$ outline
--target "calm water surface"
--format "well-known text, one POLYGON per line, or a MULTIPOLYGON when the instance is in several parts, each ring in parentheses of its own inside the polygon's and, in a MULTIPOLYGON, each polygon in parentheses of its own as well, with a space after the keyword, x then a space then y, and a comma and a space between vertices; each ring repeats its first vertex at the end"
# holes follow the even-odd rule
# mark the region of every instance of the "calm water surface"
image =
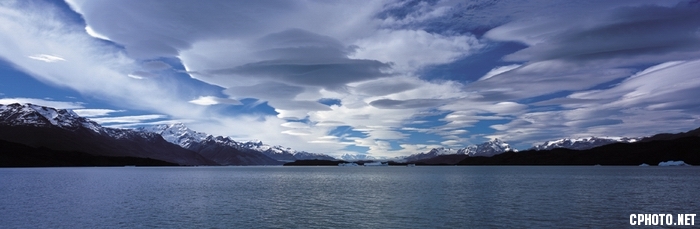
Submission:
POLYGON ((446 228, 501 227, 529 228, 536 227, 559 228, 610 228, 629 227, 629 213, 700 213, 700 167, 453 167, 171 167, 149 168, 134 167, 116 168, 0 168, 0 228, 311 228, 446 228))

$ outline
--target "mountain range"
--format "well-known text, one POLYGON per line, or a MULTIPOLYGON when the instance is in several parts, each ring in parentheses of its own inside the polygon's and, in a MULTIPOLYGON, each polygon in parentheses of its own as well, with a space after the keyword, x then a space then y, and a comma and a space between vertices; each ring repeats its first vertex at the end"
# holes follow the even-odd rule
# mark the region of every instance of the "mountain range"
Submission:
POLYGON ((176 124, 162 125, 157 125, 137 128, 136 131, 144 133, 153 133, 161 135, 166 141, 197 153, 215 162, 220 165, 279 165, 283 163, 273 159, 259 152, 241 147, 238 142, 234 141, 227 137, 217 137, 203 133, 194 131, 190 129, 180 122, 176 124))
POLYGON ((552 141, 548 141, 542 144, 532 147, 531 150, 549 150, 559 148, 564 148, 578 150, 582 150, 589 149, 605 145, 616 143, 631 143, 636 142, 640 140, 640 138, 614 137, 588 137, 586 138, 568 138, 560 139, 552 141))
MULTIPOLYGON (((227 137, 209 135, 191 130, 183 124, 159 125, 134 129, 121 129, 104 127, 95 122, 80 116, 70 110, 58 109, 30 104, 0 105, 0 140, 24 145, 28 147, 44 150, 42 155, 55 154, 61 152, 80 152, 88 155, 106 157, 148 158, 172 164, 187 165, 280 165, 289 160, 306 159, 328 159, 333 157, 320 154, 315 154, 294 150, 280 146, 271 146, 258 142, 239 143, 227 137)), ((21 147, 3 145, 3 154, 17 153, 21 147)))
POLYGON ((29 104, 22 105, 18 104, 0 105, 0 140, 17 143, 36 148, 40 147, 60 151, 73 151, 86 153, 97 156, 149 158, 182 165, 216 165, 216 163, 195 152, 180 147, 166 141, 158 134, 127 129, 106 128, 69 110, 63 110, 29 104))
POLYGON ((619 142, 588 149, 579 150, 564 148, 557 148, 549 150, 539 150, 533 149, 516 153, 508 152, 488 157, 467 157, 455 164, 460 165, 643 165, 656 165, 662 162, 675 161, 681 161, 687 164, 696 165, 700 164, 700 128, 686 132, 674 134, 665 133, 643 138, 632 142, 619 142))
MULTIPOLYGON (((135 129, 123 129, 104 127, 71 111, 29 104, 0 105, 0 157, 5 163, 0 166, 11 166, 8 161, 14 161, 23 166, 30 166, 32 157, 27 155, 35 155, 36 165, 50 166, 53 161, 56 166, 83 165, 117 165, 116 160, 126 164, 153 165, 276 165, 298 160, 337 160, 331 156, 294 150, 288 147, 267 145, 260 141, 239 142, 224 136, 215 136, 195 131, 180 123, 164 125, 145 126, 135 129), (66 160, 58 160, 58 155, 66 155, 66 160)), ((526 151, 519 152, 506 143, 498 139, 458 149, 442 148, 435 148, 430 151, 387 160, 428 164, 471 164, 477 161, 495 163, 508 155, 520 157, 566 151, 581 152, 599 152, 607 147, 630 147, 636 150, 639 145, 652 146, 673 141, 679 141, 686 145, 700 135, 700 128, 686 133, 672 134, 660 134, 645 138, 630 138, 594 137, 573 139, 569 138, 545 142, 526 151)), ((339 158, 347 161, 370 160, 380 160, 371 156, 346 154, 339 158)))
MULTIPOLYGON (((397 161, 432 164, 454 164, 468 157, 489 157, 508 152, 518 152, 518 150, 512 148, 506 143, 497 139, 476 145, 471 145, 461 149, 453 149, 441 147, 432 149, 428 152, 414 154, 397 160, 397 161)), ((543 151, 558 149, 585 150, 615 143, 631 143, 639 141, 642 138, 612 137, 589 137, 585 138, 566 138, 545 142, 542 144, 536 145, 528 150, 543 151)))
POLYGON ((137 128, 136 131, 155 133, 160 135, 168 142, 179 145, 183 148, 195 151, 208 158, 222 165, 280 165, 284 163, 297 160, 310 159, 328 160, 334 158, 327 155, 310 153, 303 151, 298 151, 281 146, 271 146, 259 141, 239 142, 224 136, 214 136, 192 130, 182 123, 177 123, 173 124, 164 124, 137 128))
POLYGON ((489 157, 498 154, 510 151, 514 151, 517 152, 517 149, 513 149, 509 144, 498 139, 494 139, 477 145, 470 145, 464 148, 459 149, 443 148, 445 147, 435 148, 431 149, 429 152, 413 154, 402 159, 402 161, 413 162, 430 159, 436 157, 443 155, 458 155, 469 156, 473 157, 476 156, 480 156, 489 157))

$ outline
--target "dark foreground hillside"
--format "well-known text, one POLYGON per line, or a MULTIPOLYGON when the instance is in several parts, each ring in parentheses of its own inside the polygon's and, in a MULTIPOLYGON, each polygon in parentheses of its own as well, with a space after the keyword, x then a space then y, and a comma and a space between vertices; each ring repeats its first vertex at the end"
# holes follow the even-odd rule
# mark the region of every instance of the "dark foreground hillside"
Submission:
POLYGON ((700 137, 696 136, 690 136, 667 140, 648 141, 633 143, 617 143, 586 150, 556 149, 545 151, 537 151, 533 150, 518 152, 509 152, 489 157, 468 157, 458 163, 460 165, 594 165, 598 164, 603 165, 639 165, 643 163, 651 165, 656 165, 660 162, 665 161, 676 161, 681 160, 692 165, 700 165, 700 137))
POLYGON ((36 148, 17 143, 0 140, 0 167, 58 167, 81 166, 126 166, 130 165, 139 166, 177 166, 178 164, 147 158, 127 157, 119 157, 97 156, 76 151, 61 151, 44 148, 36 148))

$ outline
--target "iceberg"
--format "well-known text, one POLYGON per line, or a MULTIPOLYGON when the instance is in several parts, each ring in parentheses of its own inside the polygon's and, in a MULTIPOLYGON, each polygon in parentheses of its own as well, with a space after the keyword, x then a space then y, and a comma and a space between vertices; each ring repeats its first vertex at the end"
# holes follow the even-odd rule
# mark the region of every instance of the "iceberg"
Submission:
POLYGON ((661 162, 657 165, 660 166, 691 166, 691 165, 686 163, 683 161, 664 161, 666 162, 661 162))
POLYGON ((365 163, 364 166, 388 166, 388 162, 383 162, 385 163, 379 162, 367 162, 369 163, 365 163))

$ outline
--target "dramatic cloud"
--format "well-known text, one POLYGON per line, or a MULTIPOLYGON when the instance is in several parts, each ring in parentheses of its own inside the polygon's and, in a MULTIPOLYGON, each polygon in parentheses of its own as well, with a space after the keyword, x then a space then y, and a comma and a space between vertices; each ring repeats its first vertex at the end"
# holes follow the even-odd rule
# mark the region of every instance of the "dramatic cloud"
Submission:
POLYGON ((305 151, 335 154, 352 153, 374 156, 396 156, 428 151, 434 146, 460 147, 497 137, 521 147, 555 138, 588 135, 634 136, 691 129, 699 125, 700 104, 692 96, 700 94, 697 71, 700 67, 700 5, 695 1, 616 1, 602 0, 553 2, 544 0, 406 1, 234 1, 117 1, 67 0, 70 10, 40 1, 33 2, 9 1, 0 3, 0 58, 13 67, 50 86, 71 90, 113 105, 106 108, 36 99, 43 105, 78 108, 81 113, 113 126, 126 127, 143 123, 182 121, 200 131, 247 140, 257 139, 305 151), (120 110, 145 114, 113 117, 120 110))
POLYGON ((0 49, 0 56, 4 60, 10 62, 13 66, 47 84, 70 89, 110 101, 115 105, 135 109, 154 110, 158 112, 188 116, 197 115, 201 110, 178 98, 176 88, 182 87, 171 81, 136 80, 128 75, 141 68, 139 63, 127 57, 118 48, 95 39, 86 34, 81 25, 72 24, 67 15, 50 5, 17 1, 11 1, 0 4, 0 41, 6 48, 0 49), (36 53, 51 53, 51 55, 40 55, 36 53))
POLYGON ((230 77, 242 76, 283 82, 296 85, 311 86, 316 86, 331 90, 338 90, 348 83, 372 79, 387 76, 380 71, 384 68, 388 68, 388 65, 375 61, 342 59, 335 60, 324 60, 320 61, 308 60, 272 60, 248 64, 229 69, 212 71, 211 74, 217 76, 230 77))
POLYGON ((525 65, 512 70, 495 75, 468 85, 467 88, 472 91, 477 92, 478 100, 489 101, 497 101, 522 99, 544 95, 562 91, 573 91, 589 89, 595 86, 618 79, 630 76, 632 73, 632 69, 612 68, 613 69, 598 68, 594 65, 582 65, 561 60, 548 60, 525 65))
POLYGON ((554 99, 537 104, 544 105, 561 104, 564 110, 532 113, 524 114, 507 124, 492 126, 496 129, 504 130, 503 134, 493 135, 521 141, 540 141, 565 136, 595 136, 602 135, 635 137, 655 134, 660 129, 679 132, 700 124, 699 120, 700 102, 688 97, 700 93, 700 82, 697 71, 700 66, 700 61, 681 62, 665 63, 651 67, 631 77, 612 88, 592 91, 584 91, 570 95, 565 99, 554 99))
POLYGON ((529 47, 507 56, 506 60, 517 61, 542 61, 556 59, 561 59, 571 61, 614 60, 616 65, 623 65, 633 63, 657 63, 682 58, 697 57, 700 53, 699 37, 696 31, 700 24, 700 5, 696 2, 681 2, 671 8, 657 5, 646 5, 614 8, 601 17, 595 17, 588 20, 563 20, 559 22, 552 20, 548 20, 540 22, 513 22, 489 31, 486 36, 496 40, 519 41, 526 43, 529 47))
POLYGON ((190 49, 200 42, 209 42, 223 38, 230 40, 240 40, 255 39, 273 33, 295 28, 317 33, 321 31, 332 37, 351 37, 364 34, 367 26, 374 24, 372 16, 382 9, 384 2, 374 1, 357 4, 350 2, 329 2, 272 0, 248 2, 233 2, 222 0, 217 0, 203 4, 197 1, 179 1, 175 4, 167 2, 149 0, 143 1, 135 1, 125 4, 118 2, 100 2, 80 0, 68 0, 69 5, 84 17, 91 30, 113 41, 124 45, 131 56, 138 58, 149 59, 165 56, 179 56, 181 51, 190 49))

